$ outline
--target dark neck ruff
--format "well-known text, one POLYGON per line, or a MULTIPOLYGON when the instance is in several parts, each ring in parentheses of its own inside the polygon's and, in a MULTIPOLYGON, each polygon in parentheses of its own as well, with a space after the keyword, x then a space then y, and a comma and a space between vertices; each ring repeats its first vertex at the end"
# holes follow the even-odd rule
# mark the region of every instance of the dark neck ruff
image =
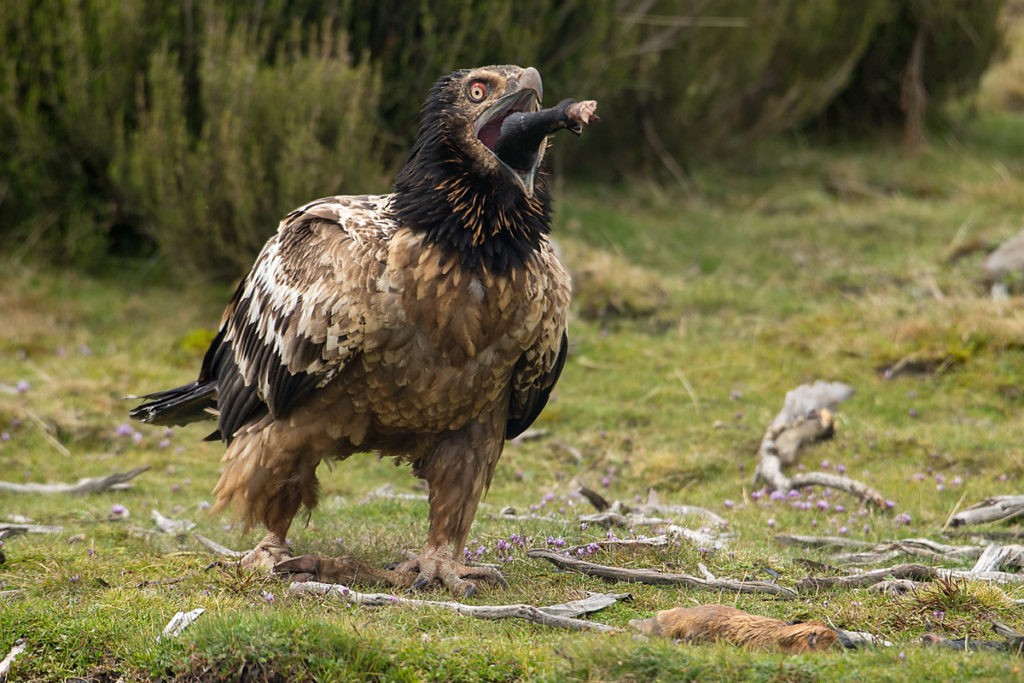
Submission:
POLYGON ((502 176, 485 177, 474 171, 473 163, 466 153, 441 138, 440 132, 444 127, 427 112, 417 140, 406 164, 396 177, 392 207, 399 223, 423 234, 426 241, 444 247, 447 256, 458 260, 463 267, 480 268, 499 273, 522 267, 531 255, 536 252, 550 231, 551 201, 546 178, 538 174, 533 198, 529 198, 510 180, 502 176))

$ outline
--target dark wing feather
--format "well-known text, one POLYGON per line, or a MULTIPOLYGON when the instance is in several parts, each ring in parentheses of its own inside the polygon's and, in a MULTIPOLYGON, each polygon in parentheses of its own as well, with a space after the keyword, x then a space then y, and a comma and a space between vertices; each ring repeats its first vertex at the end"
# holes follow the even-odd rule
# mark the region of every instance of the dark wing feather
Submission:
POLYGON ((568 348, 568 335, 563 331, 557 353, 551 347, 544 349, 540 354, 526 353, 520 360, 514 375, 509 413, 506 425, 505 439, 513 439, 525 431, 536 419, 544 408, 565 364, 568 348))
POLYGON ((370 307, 367 283, 375 280, 374 273, 384 271, 386 239, 393 229, 384 197, 337 197, 316 201, 291 213, 282 223, 276 236, 267 243, 247 278, 241 283, 225 312, 219 334, 207 354, 200 377, 217 380, 220 436, 229 442, 242 426, 268 413, 275 418, 285 415, 319 386, 323 386, 360 351, 370 307))

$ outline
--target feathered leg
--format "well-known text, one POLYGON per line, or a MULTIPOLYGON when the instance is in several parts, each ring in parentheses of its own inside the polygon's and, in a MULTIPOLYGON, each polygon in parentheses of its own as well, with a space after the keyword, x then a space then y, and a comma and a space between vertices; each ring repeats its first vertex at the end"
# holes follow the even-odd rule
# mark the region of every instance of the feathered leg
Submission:
POLYGON ((292 556, 286 538, 292 521, 302 505, 311 510, 316 505, 318 497, 318 484, 315 473, 320 458, 308 456, 306 450, 276 440, 272 426, 262 430, 240 434, 232 441, 223 458, 224 468, 214 492, 217 498, 214 511, 230 506, 246 528, 261 523, 267 530, 266 536, 240 560, 240 565, 245 568, 270 572, 277 563, 292 556))
POLYGON ((396 571, 418 574, 412 583, 414 589, 426 588, 437 581, 456 594, 470 595, 478 588, 474 581, 491 582, 508 585, 501 573, 494 568, 469 566, 461 561, 465 545, 480 499, 488 487, 503 447, 504 421, 502 412, 487 416, 440 443, 417 463, 415 473, 427 481, 429 489, 429 526, 427 542, 419 556, 397 567, 396 571))

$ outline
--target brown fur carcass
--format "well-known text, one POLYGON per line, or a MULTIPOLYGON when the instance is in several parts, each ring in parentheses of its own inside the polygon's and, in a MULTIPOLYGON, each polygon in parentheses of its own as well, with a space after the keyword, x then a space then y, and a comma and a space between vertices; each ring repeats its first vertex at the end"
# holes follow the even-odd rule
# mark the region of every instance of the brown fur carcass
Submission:
POLYGON ((826 650, 837 646, 840 637, 824 623, 816 621, 791 623, 768 617, 752 614, 732 607, 721 605, 705 605, 689 608, 676 608, 659 612, 650 619, 630 621, 630 626, 644 634, 661 636, 680 640, 687 643, 699 643, 724 642, 743 647, 774 650, 786 653, 801 653, 826 650))

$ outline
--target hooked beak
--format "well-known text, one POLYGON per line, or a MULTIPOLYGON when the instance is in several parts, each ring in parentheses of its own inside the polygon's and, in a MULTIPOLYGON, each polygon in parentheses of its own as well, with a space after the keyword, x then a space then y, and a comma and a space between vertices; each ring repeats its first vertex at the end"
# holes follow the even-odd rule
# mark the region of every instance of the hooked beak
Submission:
POLYGON ((543 139, 535 151, 531 150, 527 156, 530 160, 521 168, 513 167, 499 156, 496 151, 502 132, 502 125, 510 115, 518 113, 531 113, 539 111, 543 88, 539 72, 535 68, 531 67, 524 70, 520 76, 518 90, 502 97, 484 111, 475 121, 474 132, 478 140, 495 156, 501 167, 519 186, 528 198, 533 196, 535 180, 545 143, 543 139))

